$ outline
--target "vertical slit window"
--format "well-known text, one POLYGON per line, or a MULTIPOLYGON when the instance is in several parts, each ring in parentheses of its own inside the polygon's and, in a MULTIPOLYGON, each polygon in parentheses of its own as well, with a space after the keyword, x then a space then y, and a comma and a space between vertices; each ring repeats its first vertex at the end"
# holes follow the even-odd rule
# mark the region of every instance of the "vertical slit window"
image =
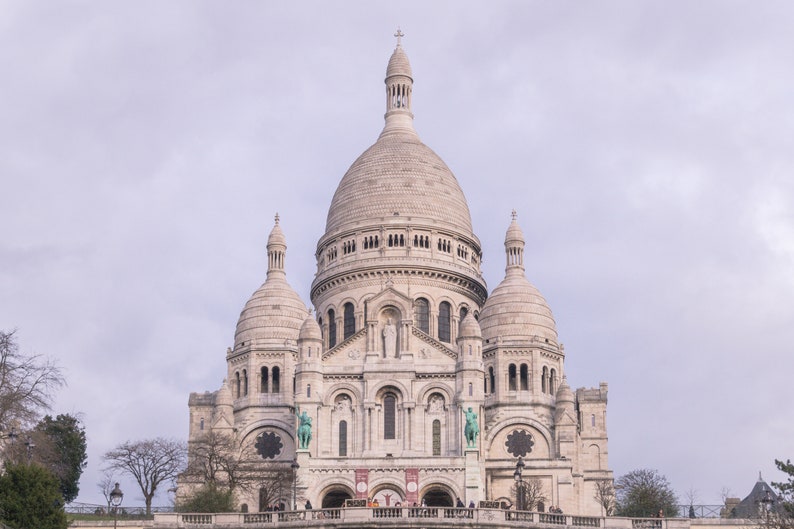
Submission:
POLYGON ((528 390, 528 368, 527 364, 521 364, 520 369, 520 388, 523 392, 528 390))
POLYGON ((339 448, 338 455, 341 457, 347 457, 347 421, 342 420, 339 424, 339 448))
POLYGON ((427 300, 423 298, 418 298, 415 303, 415 315, 417 328, 422 331, 429 334, 429 304, 427 300))
POLYGON ((328 332, 329 348, 335 347, 337 338, 335 313, 332 309, 328 311, 328 332))
POLYGON ((394 395, 389 394, 384 397, 383 403, 384 435, 384 439, 396 439, 396 399, 394 395))
POLYGON ((354 308, 352 303, 346 303, 344 306, 344 339, 347 339, 352 336, 355 332, 355 323, 354 308))
POLYGON ((439 307, 438 322, 438 337, 439 341, 447 343, 451 341, 450 329, 451 307, 448 302, 442 302, 439 307))
POLYGON ((272 385, 271 389, 272 393, 280 393, 280 371, 279 367, 272 367, 272 385))
POLYGON ((508 368, 508 387, 509 391, 517 391, 516 376, 516 364, 510 364, 508 368))
POLYGON ((437 419, 433 421, 432 428, 432 450, 434 456, 441 456, 441 421, 437 419))

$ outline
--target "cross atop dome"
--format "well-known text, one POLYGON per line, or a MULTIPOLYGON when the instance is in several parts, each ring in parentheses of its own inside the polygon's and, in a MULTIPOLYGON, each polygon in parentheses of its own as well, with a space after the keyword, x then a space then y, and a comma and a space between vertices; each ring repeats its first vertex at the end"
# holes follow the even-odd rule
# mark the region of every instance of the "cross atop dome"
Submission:
POLYGON ((511 213, 511 217, 513 221, 516 221, 517 219, 517 213, 515 209, 513 209, 511 213))
POLYGON ((397 30, 394 35, 397 39, 397 47, 401 47, 401 38, 405 36, 402 32, 399 26, 398 26, 397 30))
POLYGON ((278 213, 277 211, 274 218, 275 222, 275 225, 279 225, 279 222, 280 218, 278 213))

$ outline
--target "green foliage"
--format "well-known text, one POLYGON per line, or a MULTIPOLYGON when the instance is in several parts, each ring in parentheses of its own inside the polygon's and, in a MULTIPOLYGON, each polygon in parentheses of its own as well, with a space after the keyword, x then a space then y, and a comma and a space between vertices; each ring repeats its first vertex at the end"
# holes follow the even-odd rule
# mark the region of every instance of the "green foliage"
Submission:
POLYGON ((176 508, 177 512, 202 513, 209 513, 232 512, 236 510, 233 493, 225 487, 219 487, 214 484, 210 483, 199 488, 189 497, 177 503, 176 508))
POLYGON ((664 517, 678 517, 677 499, 667 479, 656 470, 644 469, 639 469, 630 472, 617 480, 615 487, 617 494, 617 507, 616 512, 617 516, 634 517, 657 517, 661 511, 664 517))
POLYGON ((35 429, 49 438, 52 449, 48 460, 43 462, 58 478, 60 482, 60 490, 66 503, 73 501, 79 494, 79 479, 86 465, 87 451, 85 430, 78 419, 68 414, 61 414, 54 419, 47 414, 39 423, 35 429))
POLYGON ((779 460, 775 460, 776 467, 788 476, 788 481, 784 482, 772 482, 772 486, 777 489, 779 496, 782 501, 782 505, 778 508, 778 512, 786 519, 788 526, 794 526, 794 464, 789 460, 784 461, 779 460))
POLYGON ((63 501, 59 491, 58 480, 46 469, 36 464, 6 464, 5 473, 0 476, 0 520, 9 527, 15 529, 65 529, 67 525, 67 520, 63 507, 63 501))

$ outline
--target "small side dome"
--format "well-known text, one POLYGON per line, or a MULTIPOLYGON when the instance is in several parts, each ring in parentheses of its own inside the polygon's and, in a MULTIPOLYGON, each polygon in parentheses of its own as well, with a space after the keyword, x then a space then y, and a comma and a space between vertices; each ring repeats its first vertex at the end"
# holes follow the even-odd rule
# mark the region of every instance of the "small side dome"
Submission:
POLYGON ((317 322, 310 313, 301 326, 299 337, 299 341, 303 341, 310 340, 322 342, 322 333, 318 323, 317 322))
POLYGON ((575 402, 573 393, 567 381, 567 377, 563 376, 562 381, 560 385, 556 394, 556 400, 558 404, 565 403, 569 403, 573 404, 575 402))
POLYGON ((482 339, 482 332, 479 324, 470 311, 464 318, 460 327, 459 338, 475 338, 482 339))

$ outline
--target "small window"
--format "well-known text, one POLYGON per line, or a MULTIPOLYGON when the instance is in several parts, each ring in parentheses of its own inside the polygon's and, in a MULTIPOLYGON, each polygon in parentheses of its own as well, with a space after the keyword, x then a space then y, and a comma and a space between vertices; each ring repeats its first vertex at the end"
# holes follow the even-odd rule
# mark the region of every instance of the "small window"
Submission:
POLYGON ((311 384, 307 384, 306 389, 306 396, 307 398, 311 398, 311 384))
POLYGON ((280 393, 280 371, 279 367, 273 367, 271 371, 272 373, 272 385, 271 389, 272 393, 280 393))
POLYGON ((473 383, 469 383, 468 386, 468 393, 470 397, 473 396, 473 383))
POLYGON ((243 395, 246 396, 248 395, 248 377, 247 370, 243 370, 243 395))
POLYGON ((591 427, 593 427, 593 429, 596 425, 596 419, 594 414, 592 414, 591 417, 591 427))
POLYGON ((523 391, 528 391, 528 368, 527 364, 521 364, 520 369, 520 389, 523 391))
POLYGON ((235 372, 235 394, 236 398, 240 398, 241 396, 241 379, 240 374, 239 372, 235 372))
POLYGON ((491 393, 495 393, 495 377, 494 368, 489 366, 489 370, 490 390, 491 393))
POLYGON ((547 393, 547 388, 548 368, 544 366, 542 371, 541 382, 541 392, 543 393, 547 393))
POLYGON ((516 364, 510 364, 508 368, 508 387, 509 391, 517 391, 516 370, 516 364))
POLYGON ((205 423, 205 419, 202 417, 200 420, 200 430, 204 430, 205 423))

